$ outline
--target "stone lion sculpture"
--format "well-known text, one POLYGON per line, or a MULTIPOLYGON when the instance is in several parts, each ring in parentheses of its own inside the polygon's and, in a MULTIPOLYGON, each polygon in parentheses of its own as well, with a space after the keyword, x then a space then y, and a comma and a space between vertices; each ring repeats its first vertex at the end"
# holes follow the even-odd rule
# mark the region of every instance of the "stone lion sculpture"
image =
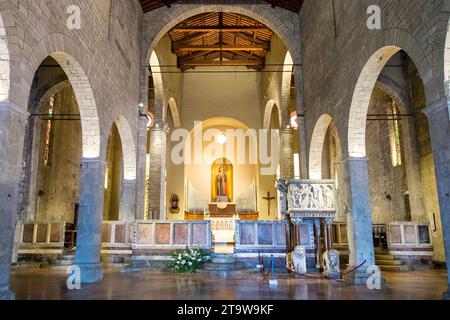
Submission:
POLYGON ((306 258, 306 250, 304 246, 297 246, 292 253, 288 254, 287 257, 287 267, 291 270, 297 273, 305 274, 307 273, 306 258))
POLYGON ((324 275, 328 278, 334 279, 339 278, 341 277, 340 264, 339 256, 339 252, 335 250, 328 250, 330 251, 326 251, 323 255, 324 267, 324 275))

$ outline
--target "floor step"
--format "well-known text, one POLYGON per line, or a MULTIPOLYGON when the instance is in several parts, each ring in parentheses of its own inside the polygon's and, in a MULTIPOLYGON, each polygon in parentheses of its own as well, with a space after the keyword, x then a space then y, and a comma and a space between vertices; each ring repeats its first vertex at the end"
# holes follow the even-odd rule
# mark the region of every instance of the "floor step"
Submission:
POLYGON ((396 266, 405 265, 406 263, 406 262, 399 260, 379 260, 377 259, 376 261, 376 265, 381 266, 396 266))
POLYGON ((410 265, 391 266, 386 266, 388 265, 382 266, 384 265, 380 266, 379 266, 381 271, 401 272, 405 272, 414 270, 412 266, 410 265))
POLYGON ((211 262, 217 264, 232 264, 236 263, 237 260, 235 255, 229 254, 214 254, 212 255, 211 256, 211 262))
POLYGON ((75 259, 75 255, 63 255, 59 257, 58 256, 58 260, 69 260, 74 261, 75 259))
POLYGON ((382 254, 384 255, 375 255, 375 259, 378 260, 395 260, 395 257, 392 255, 386 254, 382 254))

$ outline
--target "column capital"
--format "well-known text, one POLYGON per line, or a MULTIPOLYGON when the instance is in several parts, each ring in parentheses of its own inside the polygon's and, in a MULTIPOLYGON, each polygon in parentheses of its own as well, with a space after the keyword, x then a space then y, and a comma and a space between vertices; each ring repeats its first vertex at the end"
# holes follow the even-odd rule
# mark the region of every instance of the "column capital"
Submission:
POLYGON ((154 131, 161 131, 166 134, 168 134, 170 133, 170 129, 169 125, 165 122, 161 120, 157 120, 155 124, 151 129, 152 133, 154 131))
POLYGON ((4 109, 15 112, 17 114, 21 116, 23 117, 21 118, 28 118, 30 115, 30 113, 22 108, 13 103, 9 101, 0 101, 0 110, 4 109))
POLYGON ((442 111, 445 109, 449 110, 448 103, 448 101, 449 97, 445 97, 436 101, 428 106, 424 109, 422 111, 428 118, 435 113, 442 111))

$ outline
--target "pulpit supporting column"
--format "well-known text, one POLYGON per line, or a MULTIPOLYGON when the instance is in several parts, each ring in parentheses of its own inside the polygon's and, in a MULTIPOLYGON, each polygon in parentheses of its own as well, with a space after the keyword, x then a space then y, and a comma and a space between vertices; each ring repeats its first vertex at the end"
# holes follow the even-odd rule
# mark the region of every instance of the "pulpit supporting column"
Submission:
POLYGON ((333 249, 332 242, 333 244, 332 233, 332 228, 333 220, 331 219, 325 219, 325 232, 327 240, 328 240, 327 245, 327 250, 331 250, 333 249))
POLYGON ((322 251, 321 242, 321 219, 315 219, 314 222, 315 231, 316 253, 316 267, 317 269, 321 269, 321 255, 322 251))
POLYGON ((105 161, 98 159, 82 159, 81 180, 80 204, 78 220, 75 264, 80 268, 81 274, 81 283, 94 283, 103 280, 103 269, 100 262, 101 256, 102 223, 103 213, 104 189, 105 161))

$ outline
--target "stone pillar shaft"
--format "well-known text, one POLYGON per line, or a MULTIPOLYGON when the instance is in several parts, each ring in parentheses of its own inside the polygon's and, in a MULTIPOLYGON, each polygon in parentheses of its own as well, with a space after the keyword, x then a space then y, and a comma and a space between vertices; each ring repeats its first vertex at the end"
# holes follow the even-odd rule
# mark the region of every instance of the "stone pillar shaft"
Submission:
POLYGON ((280 169, 281 178, 287 180, 294 178, 294 170, 293 147, 293 135, 294 133, 292 129, 281 129, 280 132, 280 169))
POLYGON ((79 214, 78 218, 76 252, 75 264, 80 267, 81 273, 81 283, 94 283, 103 280, 103 270, 100 262, 101 260, 102 225, 103 215, 104 190, 105 168, 106 164, 105 161, 97 159, 82 159, 80 201, 79 214))
POLYGON ((167 131, 161 123, 151 131, 150 138, 150 174, 149 185, 148 206, 149 210, 148 215, 148 219, 159 220, 166 220, 165 205, 165 195, 166 191, 165 182, 165 173, 166 169, 165 165, 166 159, 166 140, 167 131))
POLYGON ((131 222, 131 221, 135 220, 135 211, 136 203, 135 199, 136 193, 135 195, 136 189, 136 180, 124 180, 122 183, 121 197, 120 204, 120 217, 121 221, 131 222))
POLYGON ((448 280, 448 291, 444 294, 444 298, 450 299, 450 212, 450 119, 448 103, 447 99, 443 99, 423 111, 428 118, 432 144, 437 186, 443 236, 445 252, 447 264, 448 280))
POLYGON ((19 191, 17 187, 20 181, 23 146, 28 113, 24 111, 20 108, 8 102, 0 102, 0 186, 0 290, 0 300, 10 300, 15 298, 14 293, 9 289, 10 273, 10 268, 14 242, 14 235, 16 224, 17 210, 19 191))
POLYGON ((345 183, 347 190, 346 204, 347 208, 348 238, 350 255, 349 260, 349 268, 357 267, 365 261, 364 265, 354 273, 348 275, 354 284, 363 285, 367 285, 367 278, 371 275, 367 274, 367 267, 375 265, 374 245, 373 239, 370 194, 369 192, 367 158, 348 158, 342 162, 345 169, 345 183))

